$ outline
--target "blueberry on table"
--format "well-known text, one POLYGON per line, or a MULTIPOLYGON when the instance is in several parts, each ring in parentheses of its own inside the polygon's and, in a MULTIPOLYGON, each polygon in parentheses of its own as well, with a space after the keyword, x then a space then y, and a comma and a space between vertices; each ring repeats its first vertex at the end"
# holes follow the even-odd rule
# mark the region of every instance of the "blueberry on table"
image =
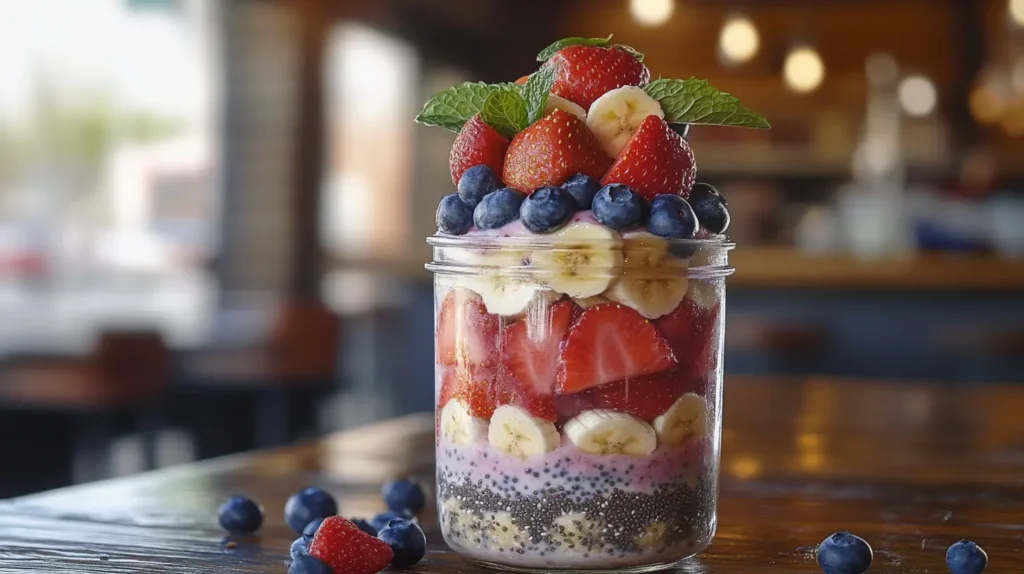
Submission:
POLYGON ((946 554, 946 564, 949 570, 953 574, 980 574, 985 570, 988 564, 988 557, 986 552, 973 541, 966 540, 962 540, 950 546, 946 554))
POLYGON ((669 127, 683 139, 687 139, 690 128, 690 124, 669 123, 669 127))
POLYGON ((396 512, 399 512, 407 510, 414 513, 422 510, 426 502, 425 494, 420 484, 414 480, 410 479, 405 479, 387 482, 382 488, 382 498, 389 509, 396 512))
POLYGON ((294 558, 288 570, 288 574, 333 574, 332 570, 327 564, 316 558, 307 554, 304 554, 294 558))
POLYGON ((537 189, 524 200, 520 208, 520 218, 527 229, 535 233, 549 233, 557 230, 564 226, 572 216, 575 210, 575 201, 563 188, 552 186, 545 186, 537 189))
POLYGON ((411 513, 407 511, 401 511, 397 512, 393 511, 387 511, 376 515, 370 519, 369 523, 372 528, 376 529, 379 535, 379 531, 384 529, 392 521, 411 521, 413 517, 411 513))
POLYGON ((400 521, 394 521, 379 532, 378 538, 390 546, 394 554, 391 564, 400 568, 407 568, 416 564, 424 557, 426 550, 426 541, 424 533, 418 525, 412 522, 400 521))
POLYGON ((296 560, 298 556, 308 554, 308 547, 311 540, 303 536, 302 536, 292 542, 289 553, 292 560, 296 560))
POLYGON ((821 542, 817 550, 817 561, 819 566, 825 574, 862 574, 869 568, 874 554, 869 544, 863 539, 848 532, 838 532, 831 535, 821 542))
POLYGON ((626 185, 613 183, 602 188, 594 198, 592 207, 595 218, 605 226, 619 231, 626 230, 640 226, 645 219, 647 206, 643 198, 626 185))
POLYGON ((477 228, 483 230, 500 228, 518 218, 520 207, 526 197, 522 192, 511 188, 503 188, 486 195, 474 209, 473 220, 477 228))
POLYGON ((658 236, 671 239, 691 239, 695 236, 698 229, 698 222, 693 210, 687 201, 678 195, 668 194, 662 194, 654 197, 651 202, 647 226, 649 232, 658 236))
POLYGON ((481 164, 471 167, 463 173, 457 184, 458 195, 468 207, 473 208, 488 194, 500 188, 500 182, 488 165, 481 164))
POLYGON ((357 518, 350 521, 355 525, 362 531, 372 536, 376 537, 378 533, 378 529, 373 526, 366 520, 361 518, 357 518))
POLYGON ((318 518, 310 522, 303 528, 302 533, 303 537, 307 539, 312 539, 316 532, 319 528, 325 517, 321 518, 318 518))
POLYGON ((262 524, 263 518, 263 511, 253 500, 241 495, 234 495, 218 509, 217 513, 219 525, 229 532, 249 534, 258 530, 262 524))
POLYGON ((473 209, 464 203, 456 192, 443 197, 439 204, 435 219, 436 225, 441 232, 453 235, 462 235, 468 232, 473 226, 473 209))
POLYGON ((600 189, 600 183, 596 180, 582 173, 574 175, 564 182, 561 187, 566 190, 573 199, 578 210, 586 210, 591 209, 594 197, 600 189))
POLYGON ((701 227, 714 234, 721 234, 728 228, 730 221, 727 201, 714 186, 704 183, 699 183, 694 185, 690 193, 688 200, 694 212, 701 227))
POLYGON ((311 521, 337 515, 337 504, 333 496, 318 487, 308 487, 289 497, 285 505, 284 516, 285 521, 295 532, 302 533, 304 529, 311 521))

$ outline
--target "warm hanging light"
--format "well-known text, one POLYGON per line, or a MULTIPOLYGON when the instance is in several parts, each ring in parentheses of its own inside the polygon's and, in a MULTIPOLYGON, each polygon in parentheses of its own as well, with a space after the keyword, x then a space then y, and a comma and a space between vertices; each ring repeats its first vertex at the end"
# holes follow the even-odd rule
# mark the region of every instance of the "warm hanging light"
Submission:
POLYGON ((908 115, 919 117, 926 116, 935 110, 937 103, 937 91, 935 85, 929 78, 919 75, 912 75, 902 79, 898 87, 898 98, 901 106, 908 115))
POLYGON ((658 26, 663 24, 668 21, 674 9, 674 0, 630 0, 630 11, 636 22, 644 26, 658 26))
POLYGON ((1016 25, 1024 27, 1024 0, 1009 0, 1008 7, 1008 12, 1012 20, 1016 25))
POLYGON ((759 48, 759 34, 753 22, 745 16, 733 16, 726 21, 719 36, 719 49, 722 56, 728 62, 737 64, 747 62, 755 56, 759 48))
POLYGON ((818 52, 812 48, 804 46, 793 49, 787 56, 784 65, 783 73, 785 82, 790 89, 802 93, 809 93, 820 87, 825 75, 825 66, 818 52))

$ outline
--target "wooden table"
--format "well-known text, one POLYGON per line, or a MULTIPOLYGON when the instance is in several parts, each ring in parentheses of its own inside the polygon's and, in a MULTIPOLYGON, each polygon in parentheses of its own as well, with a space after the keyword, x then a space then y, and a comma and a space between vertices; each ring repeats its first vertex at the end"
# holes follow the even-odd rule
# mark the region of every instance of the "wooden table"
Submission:
MULTIPOLYGON (((680 571, 713 573, 818 572, 810 549, 832 531, 848 529, 866 538, 875 548, 874 572, 943 573, 947 545, 966 536, 987 548, 991 561, 989 572, 1024 572, 1024 387, 949 387, 920 384, 813 379, 775 380, 733 377, 727 381, 719 529, 712 547, 680 571)), ((129 572, 164 573, 285 572, 288 547, 295 536, 282 522, 282 508, 288 494, 307 484, 321 484, 338 494, 343 515, 366 516, 382 510, 378 485, 387 478, 412 474, 430 482, 433 451, 432 417, 413 416, 327 437, 314 444, 239 456, 0 502, 0 572, 129 572), (230 543, 216 525, 214 510, 221 501, 233 492, 247 493, 265 505, 267 520, 259 536, 230 543)), ((433 514, 422 517, 432 544, 427 558, 415 571, 434 573, 478 572, 446 549, 440 540, 433 514)), ((17 472, 17 461, 7 461, 2 472, 17 472)))

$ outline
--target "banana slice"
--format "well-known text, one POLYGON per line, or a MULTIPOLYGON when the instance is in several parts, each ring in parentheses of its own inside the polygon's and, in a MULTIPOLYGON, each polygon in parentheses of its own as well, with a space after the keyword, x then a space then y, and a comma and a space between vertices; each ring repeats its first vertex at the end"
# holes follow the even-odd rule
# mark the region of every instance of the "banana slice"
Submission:
POLYGON ((573 301, 577 306, 584 310, 597 305, 609 302, 608 298, 598 295, 584 298, 574 298, 573 301))
POLYGON ((686 298, 692 300, 698 308, 705 311, 713 308, 720 299, 720 279, 696 279, 690 281, 686 294, 686 298))
POLYGON ((485 513, 484 518, 485 527, 484 534, 486 538, 487 546, 493 549, 501 549, 513 552, 524 547, 530 538, 519 527, 508 512, 502 511, 494 513, 485 513))
POLYGON ((522 459, 552 451, 559 446, 560 437, 553 423, 533 416, 523 409, 512 405, 505 405, 496 409, 492 416, 487 436, 491 446, 498 450, 522 459))
POLYGON ((687 260, 674 257, 669 252, 667 241, 648 232, 642 231, 629 233, 623 236, 624 268, 622 276, 615 281, 603 295, 607 298, 632 308, 648 319, 655 319, 673 311, 687 294, 688 284, 686 273, 687 260))
POLYGON ((708 413, 705 400, 702 396, 692 393, 687 393, 678 398, 667 411, 654 419, 653 425, 660 443, 668 445, 675 445, 680 444, 691 438, 705 436, 708 431, 708 413))
POLYGON ((447 402, 442 409, 440 418, 441 434, 454 444, 459 445, 470 445, 488 436, 488 424, 486 420, 472 416, 460 401, 453 399, 447 402))
POLYGON ((661 550, 665 548, 669 529, 668 525, 663 522, 657 522, 646 527, 643 533, 634 538, 634 543, 642 550, 661 550))
POLYGON ((646 117, 652 114, 664 119, 664 113, 658 101, 651 97, 641 88, 634 86, 624 86, 612 90, 601 96, 591 104, 586 120, 588 125, 610 157, 616 157, 646 117))
POLYGON ((651 454, 657 446, 657 439, 654 429, 645 422, 628 414, 606 409, 586 410, 564 424, 563 430, 571 442, 581 451, 594 454, 627 454, 637 456, 645 456, 651 454))
POLYGON ((560 550, 581 553, 588 551, 593 547, 604 526, 601 522, 591 520, 581 513, 570 513, 561 515, 552 522, 552 526, 547 531, 547 538, 554 544, 559 546, 560 550))
POLYGON ((549 288, 577 299, 591 297, 603 293, 619 272, 622 262, 621 239, 617 232, 598 223, 576 222, 546 237, 553 245, 536 251, 532 254, 532 265, 541 272, 549 288))
POLYGON ((464 538, 468 539, 475 535, 479 530, 479 520, 468 507, 465 507, 455 496, 447 499, 443 502, 439 518, 439 523, 448 525, 448 534, 458 538, 464 538))
POLYGON ((583 121, 587 121, 587 112, 579 105, 566 99, 552 93, 549 93, 543 115, 545 116, 558 109, 565 111, 577 117, 583 121))
POLYGON ((524 262, 528 262, 530 253, 526 251, 506 249, 488 250, 484 255, 476 254, 477 260, 469 264, 477 267, 471 275, 457 276, 456 283, 460 286, 467 288, 480 295, 489 313, 505 316, 517 316, 525 311, 544 287, 520 277, 513 276, 509 273, 510 269, 524 266, 524 262))

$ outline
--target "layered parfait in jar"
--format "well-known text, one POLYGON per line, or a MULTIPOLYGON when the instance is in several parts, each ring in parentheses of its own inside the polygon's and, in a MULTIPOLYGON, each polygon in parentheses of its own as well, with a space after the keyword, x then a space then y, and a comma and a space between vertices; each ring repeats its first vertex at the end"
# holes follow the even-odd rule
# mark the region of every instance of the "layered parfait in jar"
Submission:
POLYGON ((715 532, 719 457, 725 276, 730 275, 727 201, 710 185, 697 182, 694 155, 685 137, 690 124, 768 128, 764 119, 701 80, 650 79, 640 52, 606 38, 566 38, 541 51, 539 70, 513 84, 466 83, 438 93, 428 101, 417 120, 458 132, 449 163, 457 191, 441 199, 429 268, 435 273, 437 484, 440 526, 447 544, 476 562, 504 569, 648 571, 670 566, 706 548, 715 532))

